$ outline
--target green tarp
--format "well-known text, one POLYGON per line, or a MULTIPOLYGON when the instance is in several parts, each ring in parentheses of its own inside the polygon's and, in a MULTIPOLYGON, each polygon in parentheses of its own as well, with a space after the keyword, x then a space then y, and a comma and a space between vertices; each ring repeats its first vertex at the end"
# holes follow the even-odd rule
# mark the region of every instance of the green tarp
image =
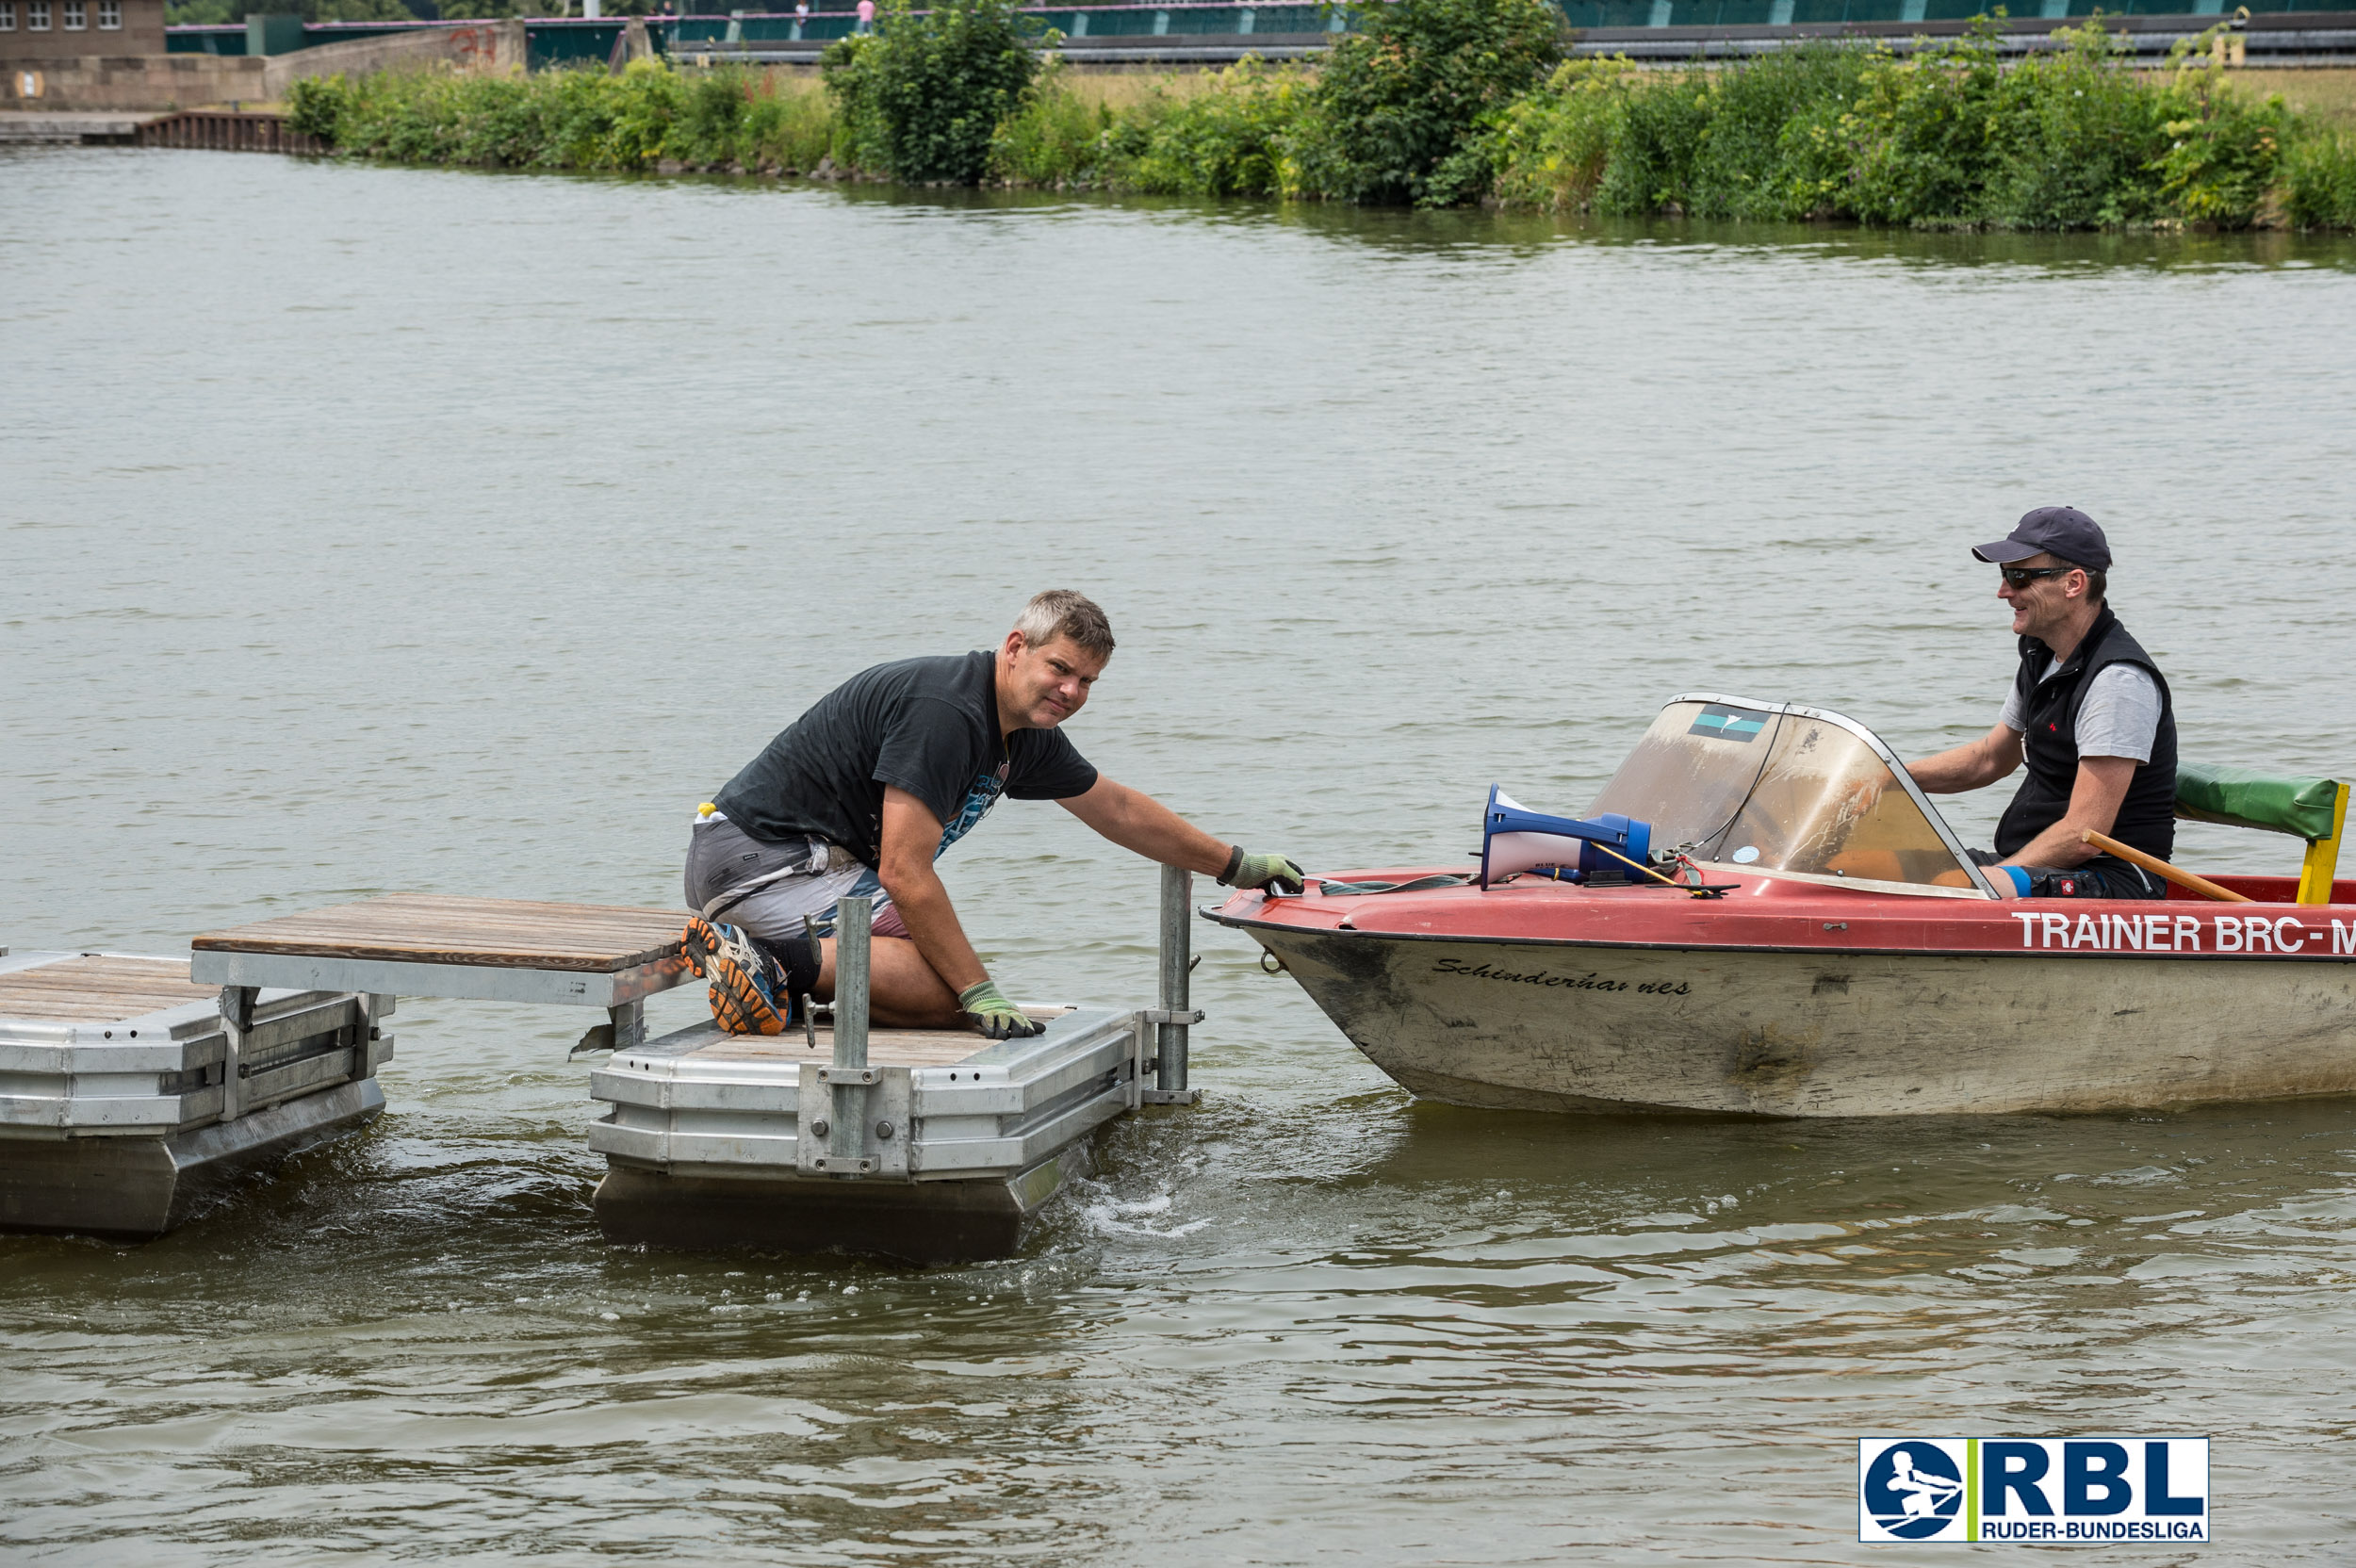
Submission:
POLYGON ((2287 833, 2314 841, 2331 836, 2338 781, 2321 778, 2284 778, 2245 769, 2210 767, 2179 762, 2176 810, 2179 817, 2287 833))

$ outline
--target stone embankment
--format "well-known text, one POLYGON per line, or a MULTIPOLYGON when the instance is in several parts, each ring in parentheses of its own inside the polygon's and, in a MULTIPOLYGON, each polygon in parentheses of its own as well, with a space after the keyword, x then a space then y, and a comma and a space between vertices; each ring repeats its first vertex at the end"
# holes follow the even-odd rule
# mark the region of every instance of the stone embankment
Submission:
MULTIPOLYGON (((526 24, 509 20, 427 28, 330 43, 273 56, 169 54, 64 57, 10 68, 2 103, 11 111, 46 121, 63 113, 148 113, 283 100, 293 82, 310 78, 441 67, 463 74, 515 74, 528 69, 526 24)), ((629 58, 645 57, 653 52, 643 23, 633 18, 626 33, 629 58)), ((0 135, 8 139, 36 139, 27 129, 0 135)), ((70 139, 55 127, 39 139, 70 139)))
POLYGON ((270 97, 265 79, 270 60, 260 57, 222 57, 190 54, 63 57, 11 68, 7 74, 8 96, 0 100, 8 109, 41 118, 74 112, 149 112, 202 105, 261 101, 270 97))

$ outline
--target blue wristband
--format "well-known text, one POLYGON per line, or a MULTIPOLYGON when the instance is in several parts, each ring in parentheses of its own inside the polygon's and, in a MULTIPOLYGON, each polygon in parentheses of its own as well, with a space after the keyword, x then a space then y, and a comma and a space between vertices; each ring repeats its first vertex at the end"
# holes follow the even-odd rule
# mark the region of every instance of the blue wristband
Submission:
POLYGON ((2032 890, 2032 879, 2025 869, 2016 866, 2001 866, 1997 868, 2008 874, 2019 896, 2028 897, 2032 890))

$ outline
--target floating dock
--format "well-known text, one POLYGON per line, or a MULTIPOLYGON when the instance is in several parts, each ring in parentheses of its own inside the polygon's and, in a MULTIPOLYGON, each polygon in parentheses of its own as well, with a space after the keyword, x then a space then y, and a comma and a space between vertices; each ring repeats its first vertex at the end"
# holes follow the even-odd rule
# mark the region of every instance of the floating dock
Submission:
POLYGON ((1002 1257, 1015 1249, 1023 1221, 1088 1163, 1088 1138, 1098 1127, 1144 1102, 1153 1055, 1150 1024, 1135 1009, 1025 1008, 1047 1031, 1032 1038, 990 1043, 969 1031, 874 1029, 863 1066, 838 1064, 839 1031, 832 1023, 777 1037, 730 1036, 709 1024, 678 1032, 634 1051, 617 1051, 592 1081, 592 1095, 612 1107, 590 1130, 590 1146, 610 1161, 595 1206, 609 1239, 673 1247, 756 1246, 799 1251, 851 1249, 928 1263, 1002 1257), (859 1152, 837 1152, 853 1132, 859 1152))
POLYGON ((0 1227, 151 1237, 178 1225, 211 1184, 367 1120, 385 1103, 372 1074, 393 1049, 380 1026, 402 996, 553 1004, 600 1012, 573 1052, 611 1052, 590 1089, 608 1111, 591 1130, 591 1148, 608 1157, 596 1212, 610 1240, 661 1247, 858 1251, 929 1263, 1005 1256, 1018 1247, 1023 1221, 1089 1161, 1088 1141, 1104 1124, 1144 1104, 1193 1104, 1188 1070, 1189 874, 1165 870, 1161 886, 1160 1005, 1028 1007, 1044 1034, 996 1043, 970 1031, 869 1029, 867 900, 844 899, 837 937, 838 998, 795 1034, 731 1037, 708 1022, 648 1041, 644 1001, 688 980, 681 911, 403 894, 275 918, 196 938, 190 961, 118 955, 42 953, 0 959, 0 1227))
POLYGON ((391 997, 309 988, 255 988, 230 1000, 191 981, 186 960, 110 953, 32 953, 0 957, 0 1228, 142 1239, 162 1234, 185 1220, 200 1201, 239 1177, 374 1117, 385 1102, 373 1074, 394 1049, 379 1021, 394 1010, 391 997))

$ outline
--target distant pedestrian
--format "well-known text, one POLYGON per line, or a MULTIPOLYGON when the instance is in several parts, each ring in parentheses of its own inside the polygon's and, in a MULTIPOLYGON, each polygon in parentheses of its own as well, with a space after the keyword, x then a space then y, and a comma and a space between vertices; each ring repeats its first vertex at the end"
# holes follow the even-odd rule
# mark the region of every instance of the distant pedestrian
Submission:
POLYGON ((859 0, 856 8, 857 19, 856 32, 860 35, 872 34, 875 8, 874 0, 859 0))
POLYGON ((810 11, 809 0, 797 0, 795 14, 797 29, 802 24, 807 23, 810 11))

